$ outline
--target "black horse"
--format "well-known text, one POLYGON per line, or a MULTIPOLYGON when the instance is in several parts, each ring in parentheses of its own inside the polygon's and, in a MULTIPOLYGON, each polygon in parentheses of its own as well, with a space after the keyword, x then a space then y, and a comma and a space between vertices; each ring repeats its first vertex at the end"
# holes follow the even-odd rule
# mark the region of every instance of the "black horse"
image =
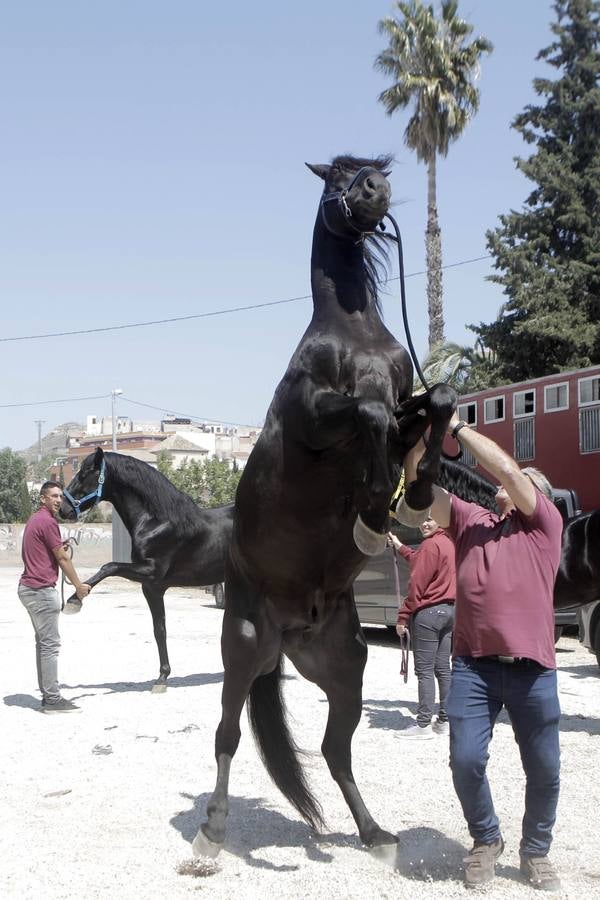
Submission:
POLYGON ((164 596, 169 587, 202 586, 224 581, 225 561, 231 537, 234 505, 212 508, 199 508, 189 496, 175 488, 168 479, 151 466, 132 457, 98 449, 84 459, 80 469, 65 490, 60 512, 63 519, 74 520, 101 499, 110 501, 123 521, 132 540, 131 563, 110 562, 85 581, 93 587, 106 578, 116 576, 140 583, 151 613, 160 662, 160 674, 152 689, 155 693, 164 691, 171 671, 167 649, 164 596))
POLYGON ((314 227, 311 269, 314 311, 312 319, 276 391, 260 437, 243 472, 237 492, 233 537, 226 569, 226 600, 222 636, 224 671, 221 720, 216 733, 217 782, 203 823, 192 846, 196 855, 216 855, 224 843, 230 766, 240 739, 239 717, 247 697, 251 724, 262 758, 273 780, 306 821, 315 827, 322 822, 320 809, 306 782, 287 725, 281 691, 282 651, 303 676, 317 684, 327 696, 330 711, 321 750, 357 824, 361 839, 368 847, 396 842, 394 836, 378 827, 359 794, 351 769, 351 740, 362 711, 362 675, 368 653, 353 601, 352 583, 366 562, 365 553, 377 553, 385 546, 390 501, 406 453, 430 425, 428 445, 416 483, 409 488, 411 508, 423 510, 431 504, 443 438, 456 401, 454 392, 443 385, 411 400, 412 366, 407 353, 382 323, 377 303, 376 228, 389 206, 388 159, 367 160, 340 155, 329 165, 308 166, 326 184, 314 227))
MULTIPOLYGON (((563 526, 561 558, 554 586, 554 609, 561 609, 582 606, 600 598, 600 509, 565 519, 563 526)), ((496 486, 483 475, 459 463, 454 463, 443 460, 441 464, 438 483, 447 490, 466 500, 496 511, 495 497, 496 486)))

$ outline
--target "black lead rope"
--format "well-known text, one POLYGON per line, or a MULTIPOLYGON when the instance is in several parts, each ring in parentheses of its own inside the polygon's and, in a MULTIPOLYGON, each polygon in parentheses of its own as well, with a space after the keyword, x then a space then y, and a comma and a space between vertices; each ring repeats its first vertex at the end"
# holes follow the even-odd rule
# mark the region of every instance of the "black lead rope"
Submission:
MULTIPOLYGON (((403 322, 408 346, 415 368, 426 391, 430 390, 424 375, 423 375, 413 343, 408 318, 405 285, 405 279, 402 242, 399 227, 395 219, 387 212, 384 218, 389 219, 394 229, 398 252, 400 289, 401 295, 401 303, 403 322)), ((385 231, 385 227, 382 221, 380 228, 385 231)))
MULTIPOLYGON (((69 557, 72 561, 73 555, 73 543, 78 545, 79 541, 77 537, 74 536, 67 539, 63 542, 63 546, 69 555, 69 557)), ((65 591, 65 584, 72 586, 72 581, 70 583, 63 570, 61 580, 61 612, 64 612, 65 608, 65 599, 64 595, 65 591)), ((77 599, 77 602, 80 606, 82 602, 77 599)))

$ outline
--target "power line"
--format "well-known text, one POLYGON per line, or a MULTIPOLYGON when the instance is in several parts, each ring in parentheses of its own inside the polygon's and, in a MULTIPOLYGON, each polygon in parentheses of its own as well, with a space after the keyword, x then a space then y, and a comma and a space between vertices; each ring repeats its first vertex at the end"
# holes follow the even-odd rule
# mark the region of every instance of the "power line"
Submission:
POLYGON ((129 403, 164 413, 168 410, 170 414, 178 417, 191 419, 197 421, 228 425, 242 425, 245 427, 262 427, 256 424, 250 425, 246 423, 234 422, 230 422, 220 419, 216 419, 204 416, 195 415, 188 413, 177 412, 169 407, 161 406, 156 406, 131 399, 123 395, 120 399, 129 403))
MULTIPOLYGON (((157 406, 134 400, 122 395, 119 402, 125 402, 164 413, 168 410, 168 414, 183 418, 187 418, 197 421, 228 425, 243 425, 246 427, 261 427, 255 424, 249 425, 245 423, 235 422, 230 422, 220 419, 186 413, 178 412, 167 406, 157 406)), ((13 408, 66 403, 102 399, 108 399, 112 394, 102 394, 93 396, 29 402, 24 403, 0 404, 0 408, 13 408)))
MULTIPOLYGON (((144 327, 169 324, 212 317, 222 316, 244 311, 248 311, 305 300, 312 299, 312 294, 279 300, 216 310, 210 312, 123 324, 68 331, 8 337, 0 337, 0 343, 47 339, 51 338, 102 333, 144 327)), ((457 267, 492 258, 490 254, 465 260, 443 266, 443 270, 457 267)), ((426 269, 405 275, 406 279, 426 274, 426 269)), ((384 283, 388 283, 399 280, 399 276, 393 276, 384 283)))
POLYGON ((65 403, 108 398, 111 394, 104 394, 92 396, 84 397, 66 398, 54 400, 37 401, 22 403, 0 404, 0 408, 13 408, 65 403))

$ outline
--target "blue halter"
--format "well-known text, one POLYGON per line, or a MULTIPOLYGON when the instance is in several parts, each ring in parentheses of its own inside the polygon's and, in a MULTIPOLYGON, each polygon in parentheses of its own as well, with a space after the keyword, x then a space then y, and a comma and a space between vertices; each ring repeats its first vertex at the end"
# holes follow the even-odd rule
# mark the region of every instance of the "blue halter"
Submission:
POLYGON ((100 501, 102 497, 104 482, 105 482, 106 464, 104 458, 101 465, 97 486, 94 491, 79 499, 75 499, 67 489, 64 488, 63 495, 73 507, 78 521, 83 513, 88 510, 81 510, 82 505, 88 501, 93 500, 90 508, 100 501))

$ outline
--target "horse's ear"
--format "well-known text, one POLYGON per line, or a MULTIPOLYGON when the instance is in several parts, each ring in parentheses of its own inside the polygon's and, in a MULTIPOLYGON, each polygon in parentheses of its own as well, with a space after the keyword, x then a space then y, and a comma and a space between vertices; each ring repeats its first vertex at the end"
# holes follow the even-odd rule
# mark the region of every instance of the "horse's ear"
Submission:
POLYGON ((94 467, 99 469, 102 463, 104 456, 104 452, 101 447, 97 447, 94 457, 94 467))
POLYGON ((326 164, 313 164, 305 163, 306 166, 316 175, 326 181, 331 170, 331 166, 326 164))

